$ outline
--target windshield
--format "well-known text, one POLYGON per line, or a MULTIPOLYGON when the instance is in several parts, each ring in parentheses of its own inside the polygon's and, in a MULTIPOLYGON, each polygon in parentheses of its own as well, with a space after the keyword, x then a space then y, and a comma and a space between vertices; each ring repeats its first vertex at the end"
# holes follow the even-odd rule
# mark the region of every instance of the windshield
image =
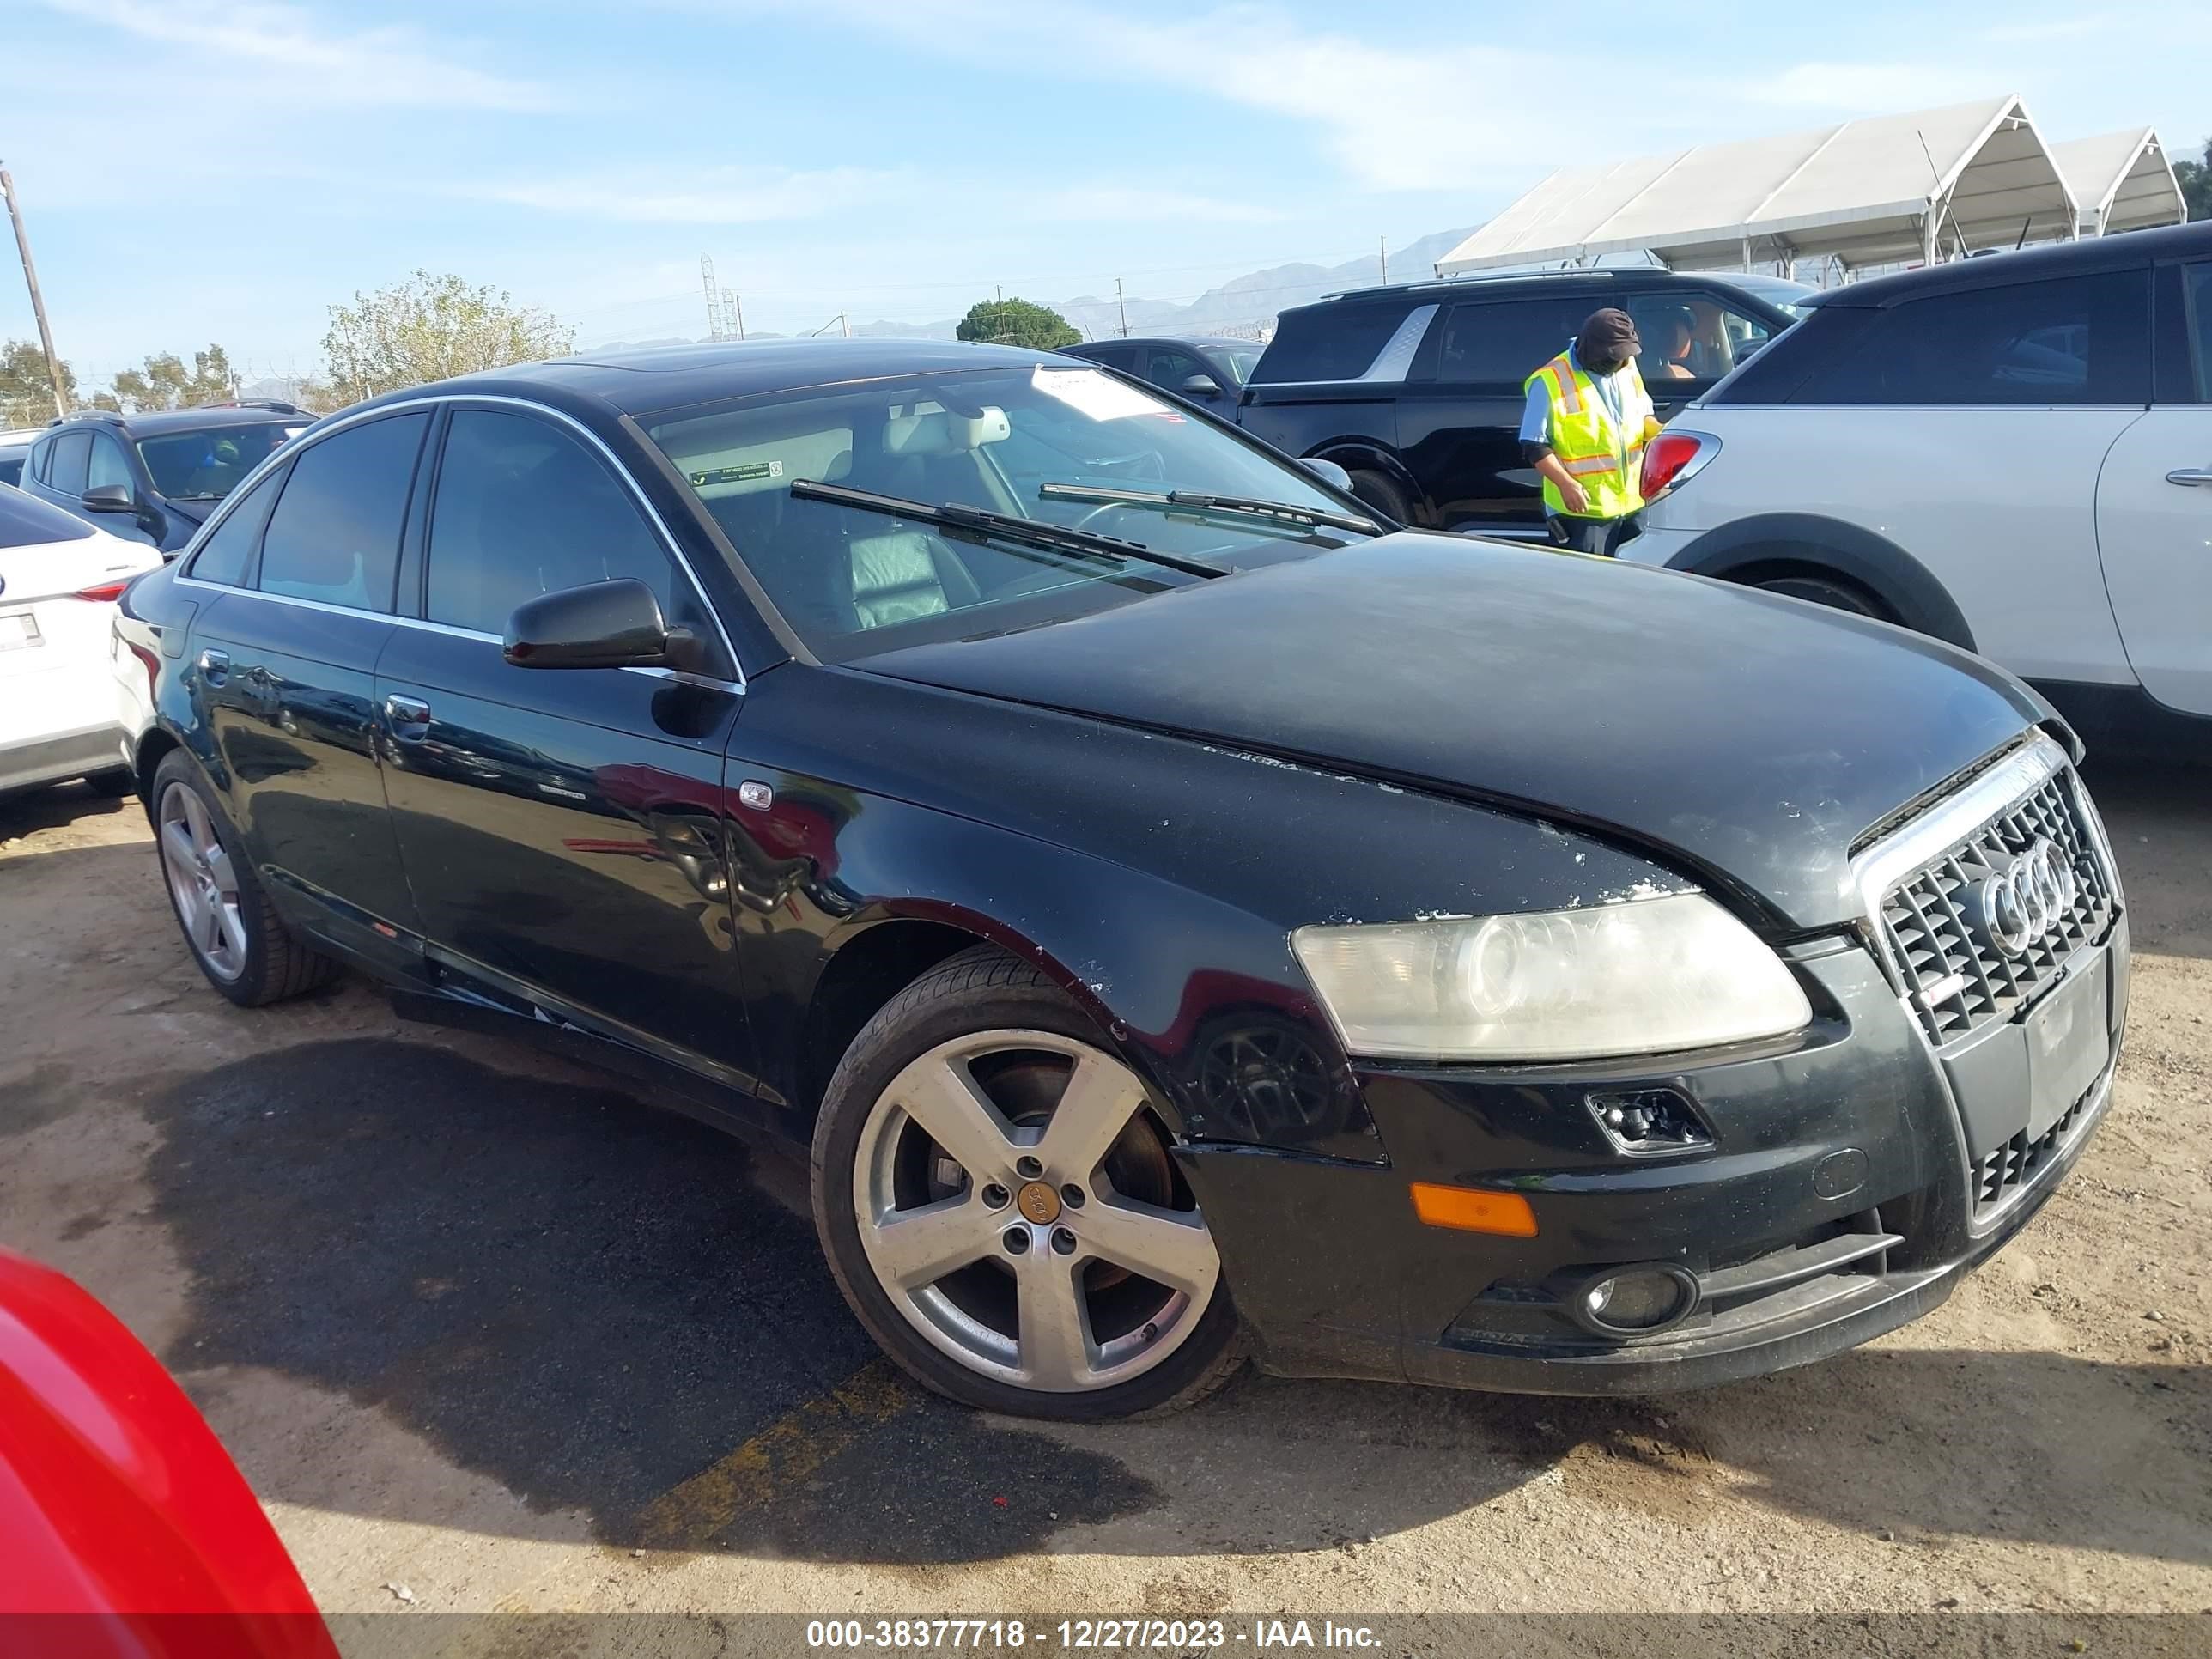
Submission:
POLYGON ((1218 365, 1227 368, 1240 386, 1249 381, 1264 348, 1255 343, 1249 346, 1211 346, 1205 348, 1206 354, 1218 365))
POLYGON ((270 424, 234 424, 206 428, 166 432, 138 440, 137 447, 159 495, 172 500, 216 500, 228 494, 256 465, 301 427, 270 424))
POLYGON ((1351 509, 1297 469, 1190 415, 1180 405, 1091 368, 1035 367, 887 379, 870 385, 780 393, 708 413, 647 418, 647 429, 725 532, 782 614, 817 655, 836 661, 931 640, 980 636, 1072 617, 1205 579, 1114 550, 1024 545, 792 493, 796 480, 830 483, 932 507, 960 506, 1112 538, 1185 560, 1240 568, 1310 556, 1360 538, 1358 532, 1143 504, 1055 498, 1047 484, 1246 497, 1340 515, 1351 509))

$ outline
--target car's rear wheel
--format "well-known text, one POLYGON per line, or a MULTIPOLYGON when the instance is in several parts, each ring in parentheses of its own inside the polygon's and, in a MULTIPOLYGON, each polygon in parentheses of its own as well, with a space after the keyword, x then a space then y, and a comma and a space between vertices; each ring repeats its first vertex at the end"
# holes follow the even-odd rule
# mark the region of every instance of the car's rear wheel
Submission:
POLYGON ((1352 493, 1358 499, 1400 525, 1412 525, 1412 507, 1406 491, 1394 480, 1382 473, 1364 470, 1353 470, 1349 472, 1352 493))
POLYGON ((1182 1407, 1213 1392, 1243 1364, 1239 1329, 1206 1221, 1176 1164, 1163 1115, 1140 1078, 1103 1045, 1081 1012, 1036 969, 991 947, 965 951, 908 988, 862 1030, 830 1082, 813 1144, 812 1193, 817 1226, 834 1273, 860 1320, 905 1370, 941 1394, 986 1409, 1067 1420, 1096 1420, 1182 1407))
POLYGON ((1844 578, 1806 573, 1769 576, 1755 583, 1761 589, 1804 599, 1841 611, 1883 621, 1896 621, 1893 613, 1868 590, 1844 578))
POLYGON ((186 945, 210 985, 235 1004, 254 1007, 298 994, 325 981, 336 972, 336 963, 294 939, 276 914, 230 825, 185 752, 173 750, 155 771, 152 793, 154 825, 166 888, 186 945))

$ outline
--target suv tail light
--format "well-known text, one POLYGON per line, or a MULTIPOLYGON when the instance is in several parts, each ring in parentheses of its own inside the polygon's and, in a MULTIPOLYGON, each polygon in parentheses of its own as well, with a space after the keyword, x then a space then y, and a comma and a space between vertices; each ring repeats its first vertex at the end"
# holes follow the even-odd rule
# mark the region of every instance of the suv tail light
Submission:
POLYGON ((1694 432, 1668 430, 1651 440, 1645 447, 1641 475, 1641 493, 1648 501, 1668 488, 1678 487, 1705 465, 1721 447, 1719 439, 1694 432))
POLYGON ((112 581, 99 584, 76 591, 74 597, 90 602, 111 603, 118 599, 132 578, 127 577, 112 581))

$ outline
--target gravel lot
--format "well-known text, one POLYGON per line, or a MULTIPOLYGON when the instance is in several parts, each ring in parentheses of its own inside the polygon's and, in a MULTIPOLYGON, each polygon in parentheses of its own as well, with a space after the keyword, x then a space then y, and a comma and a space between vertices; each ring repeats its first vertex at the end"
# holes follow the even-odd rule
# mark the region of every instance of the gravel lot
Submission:
POLYGON ((875 1359, 818 1262, 797 1164, 641 1105, 624 1085, 504 1040, 404 1024, 359 981, 270 1011, 240 1012, 204 988, 173 931, 141 810, 69 788, 0 805, 0 1243, 58 1265, 111 1304, 184 1380, 266 1503, 318 1599, 329 1611, 716 1611, 1218 1613, 1498 1610, 2212 1612, 2212 794, 2204 777, 2095 774, 2136 918, 2133 1017, 2114 1109, 2076 1175, 2021 1237, 1929 1320, 1830 1363, 1723 1390, 1644 1402, 1550 1401, 1248 1377, 1195 1413, 1139 1426, 1051 1430, 971 1414, 917 1395, 875 1359))

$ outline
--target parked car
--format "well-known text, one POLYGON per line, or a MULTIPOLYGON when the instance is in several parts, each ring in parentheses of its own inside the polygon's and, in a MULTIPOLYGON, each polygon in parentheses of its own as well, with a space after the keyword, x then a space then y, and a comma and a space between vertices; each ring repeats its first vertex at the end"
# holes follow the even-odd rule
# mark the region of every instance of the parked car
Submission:
POLYGON ((31 442, 39 435, 38 429, 0 430, 0 485, 16 486, 20 482, 23 465, 27 457, 31 442))
POLYGON ((107 534, 13 488, 0 485, 0 794, 78 777, 113 795, 130 793, 135 780, 110 684, 114 602, 131 578, 161 562, 150 549, 107 534))
POLYGON ((1638 364, 1662 421, 1790 325, 1789 314, 1717 277, 1685 276, 1658 269, 1620 269, 1410 284, 1350 292, 1285 312, 1235 411, 1238 424, 1289 455, 1332 459, 1350 472, 1358 498, 1400 524, 1544 539, 1540 478, 1522 458, 1517 435, 1527 377, 1568 343, 1593 309, 1619 306, 1637 320, 1644 349, 1638 364))
POLYGON ((853 1310, 897 1362, 933 1389, 990 1409, 1090 1419, 1193 1401, 1253 1355, 1273 1370, 1587 1394, 1702 1385, 1813 1360, 1925 1313, 2047 1197, 2104 1111, 2127 999, 2127 912, 2066 727, 2002 671, 1937 641, 1750 590, 1486 540, 1382 531, 1352 499, 1207 414, 1091 367, 1012 348, 870 339, 670 349, 503 370, 387 397, 326 421, 262 466, 177 562, 133 585, 118 627, 155 674, 155 713, 137 753, 170 898, 208 981, 242 1006, 297 994, 351 962, 430 1018, 495 1019, 671 1082, 708 1119, 768 1125, 811 1146, 817 1228, 853 1310))
POLYGON ((172 554, 185 544, 225 495, 271 452, 310 425, 312 417, 288 403, 255 402, 126 416, 102 410, 81 411, 54 423, 35 439, 20 485, 24 490, 117 534, 172 554))
POLYGON ((1060 349, 1063 354, 1110 366, 1222 415, 1231 411, 1264 349, 1257 341, 1224 337, 1194 336, 1109 339, 1089 342, 1060 349))
POLYGON ((337 1650, 283 1545, 235 1465, 177 1382, 118 1320, 70 1279, 20 1256, 0 1250, 0 1615, 26 1636, 25 1650, 116 1659, 185 1659, 218 1653, 243 1659, 337 1659, 337 1650))
POLYGON ((1987 655, 2035 684, 2093 738, 2133 746, 2203 745, 2212 728, 2212 225, 2197 224, 2004 253, 1854 284, 1830 292, 1803 323, 1695 404, 1647 453, 1646 490, 1665 488, 1623 556, 1763 586, 1906 625, 1987 655))

